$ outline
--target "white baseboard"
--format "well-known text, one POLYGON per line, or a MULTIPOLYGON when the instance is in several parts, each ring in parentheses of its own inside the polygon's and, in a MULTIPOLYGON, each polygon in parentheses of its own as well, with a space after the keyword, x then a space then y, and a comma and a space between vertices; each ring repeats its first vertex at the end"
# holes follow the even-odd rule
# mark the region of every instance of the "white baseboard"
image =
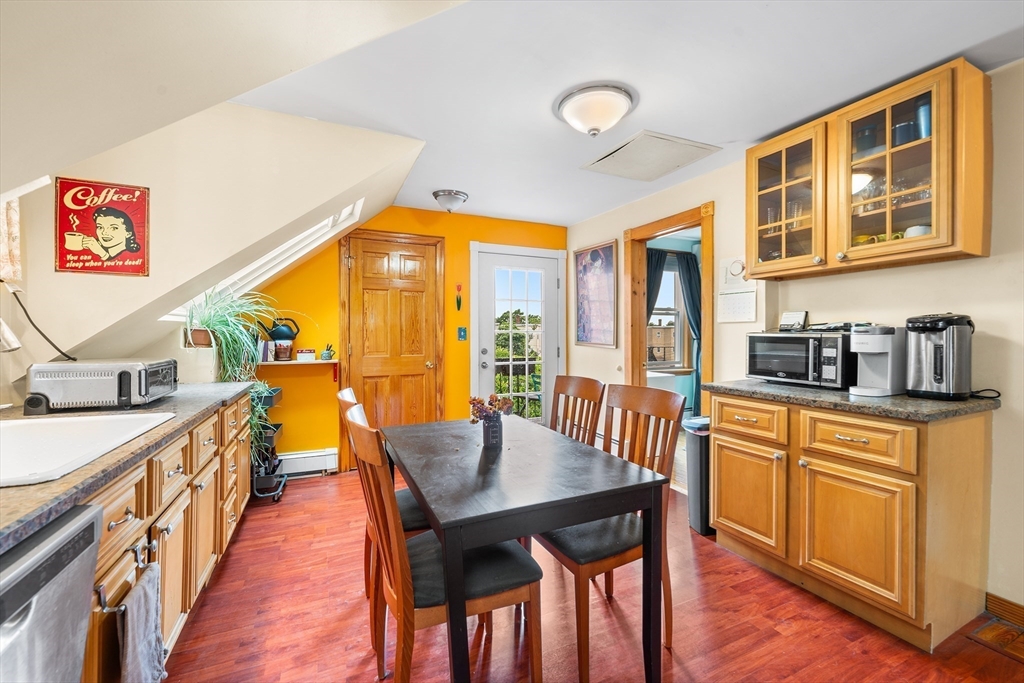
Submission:
POLYGON ((328 448, 318 450, 283 453, 278 453, 281 463, 278 473, 294 476, 327 474, 338 471, 338 448, 328 448))

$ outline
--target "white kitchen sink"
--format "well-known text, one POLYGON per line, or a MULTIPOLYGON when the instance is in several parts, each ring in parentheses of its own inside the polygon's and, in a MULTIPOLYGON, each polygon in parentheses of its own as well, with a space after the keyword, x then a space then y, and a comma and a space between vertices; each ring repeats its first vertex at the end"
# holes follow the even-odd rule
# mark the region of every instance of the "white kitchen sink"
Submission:
POLYGON ((33 484, 57 479, 109 452, 174 417, 173 412, 43 418, 0 421, 0 487, 33 484))

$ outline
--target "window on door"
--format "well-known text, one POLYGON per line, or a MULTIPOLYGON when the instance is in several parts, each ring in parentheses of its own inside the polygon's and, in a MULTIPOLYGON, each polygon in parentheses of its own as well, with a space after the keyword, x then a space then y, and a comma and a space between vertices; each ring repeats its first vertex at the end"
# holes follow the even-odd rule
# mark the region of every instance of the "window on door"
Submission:
POLYGON ((545 325, 548 321, 544 319, 544 273, 535 269, 497 268, 494 272, 495 327, 494 332, 494 392, 500 397, 511 397, 514 414, 535 421, 543 421, 543 374, 545 325))
POLYGON ((679 275, 674 267, 666 266, 658 292, 654 311, 648 324, 647 333, 647 368, 692 368, 692 337, 686 320, 679 275))

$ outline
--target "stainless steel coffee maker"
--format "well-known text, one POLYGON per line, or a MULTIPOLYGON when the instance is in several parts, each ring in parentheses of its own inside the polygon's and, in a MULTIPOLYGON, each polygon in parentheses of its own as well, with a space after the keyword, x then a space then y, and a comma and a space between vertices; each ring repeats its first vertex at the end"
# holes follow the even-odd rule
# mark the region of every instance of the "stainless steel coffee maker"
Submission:
POLYGON ((907 368, 907 395, 912 397, 945 400, 967 400, 971 394, 971 341, 974 330, 974 324, 969 316, 949 313, 919 316, 907 319, 906 330, 907 368))

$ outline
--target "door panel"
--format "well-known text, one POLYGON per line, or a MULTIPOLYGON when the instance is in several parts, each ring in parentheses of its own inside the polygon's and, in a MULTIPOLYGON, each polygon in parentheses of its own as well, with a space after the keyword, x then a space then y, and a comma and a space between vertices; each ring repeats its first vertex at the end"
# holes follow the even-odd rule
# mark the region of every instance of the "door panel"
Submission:
POLYGON ((786 557, 786 506, 787 488, 786 483, 785 452, 714 434, 711 438, 711 510, 712 524, 716 529, 728 532, 744 540, 781 557, 786 557))
POLYGON ((349 276, 350 308, 350 333, 352 341, 351 382, 374 427, 431 421, 442 418, 441 396, 438 391, 438 368, 437 251, 437 244, 414 244, 355 237, 350 239, 351 271, 349 276))
POLYGON ((473 321, 479 341, 479 350, 476 364, 478 395, 486 398, 491 393, 512 398, 514 414, 547 424, 554 379, 560 366, 558 305, 559 289, 558 260, 554 258, 509 255, 483 252, 479 258, 479 291, 478 320, 473 321))

